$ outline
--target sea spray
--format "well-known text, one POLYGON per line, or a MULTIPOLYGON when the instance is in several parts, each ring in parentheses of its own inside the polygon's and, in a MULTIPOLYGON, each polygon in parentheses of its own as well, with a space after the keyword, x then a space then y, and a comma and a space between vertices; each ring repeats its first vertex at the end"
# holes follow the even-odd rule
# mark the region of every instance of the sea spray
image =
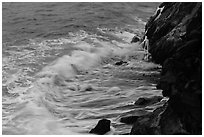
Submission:
POLYGON ((94 46, 87 43, 82 43, 75 45, 77 47, 81 49, 79 50, 75 50, 70 54, 72 55, 65 55, 61 57, 49 65, 42 69, 42 71, 38 74, 40 78, 45 76, 48 77, 64 79, 64 80, 72 78, 77 75, 81 72, 86 71, 100 65, 103 60, 110 58, 118 57, 127 59, 129 55, 135 54, 136 48, 134 47, 138 47, 140 43, 136 43, 133 48, 133 46, 126 47, 120 48, 116 47, 112 44, 109 43, 109 44, 101 42, 100 44, 103 46, 99 47, 94 47, 94 46))

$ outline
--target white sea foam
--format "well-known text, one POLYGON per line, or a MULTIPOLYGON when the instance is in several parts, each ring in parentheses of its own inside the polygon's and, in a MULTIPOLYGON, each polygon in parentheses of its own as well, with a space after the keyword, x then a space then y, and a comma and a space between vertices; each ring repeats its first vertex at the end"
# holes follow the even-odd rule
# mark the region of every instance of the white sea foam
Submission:
POLYGON ((136 54, 134 52, 137 47, 137 45, 133 45, 136 47, 129 46, 126 48, 118 48, 113 45, 114 44, 109 44, 101 42, 100 44, 104 46, 102 47, 94 47, 94 46, 84 42, 79 44, 75 46, 79 48, 82 50, 74 50, 71 55, 65 55, 59 58, 55 61, 49 65, 43 68, 41 72, 38 74, 42 77, 43 76, 55 78, 56 74, 59 78, 66 80, 65 79, 73 78, 76 75, 80 74, 81 72, 86 71, 95 67, 99 65, 104 58, 108 58, 116 56, 121 57, 128 58, 126 57, 132 54, 136 54))
MULTIPOLYGON (((93 43, 91 44, 80 40, 83 38, 80 38, 78 42, 76 37, 75 45, 71 45, 77 49, 73 50, 71 54, 65 55, 62 56, 43 68, 37 75, 36 80, 33 84, 27 91, 23 91, 21 95, 18 97, 20 101, 25 103, 23 108, 21 104, 21 109, 13 117, 16 121, 20 121, 21 125, 18 126, 21 130, 21 134, 75 134, 81 132, 78 128, 76 132, 73 128, 69 128, 76 124, 76 122, 71 123, 69 119, 66 124, 70 126, 64 127, 65 125, 61 123, 64 122, 56 113, 60 113, 61 117, 65 112, 66 118, 72 119, 72 117, 68 110, 70 108, 63 109, 62 111, 58 110, 59 106, 56 105, 66 106, 66 103, 74 105, 74 103, 81 103, 81 100, 90 100, 91 103, 92 98, 86 97, 85 99, 85 95, 92 94, 95 92, 107 91, 108 96, 123 91, 118 87, 113 87, 109 89, 104 87, 98 87, 94 85, 90 82, 89 84, 85 83, 81 83, 77 82, 77 79, 93 69, 101 65, 104 60, 112 58, 121 58, 121 60, 128 60, 129 56, 137 55, 139 54, 144 55, 144 52, 141 51, 139 43, 129 44, 130 43, 111 42, 101 41, 97 39, 93 39, 93 43), (77 98, 78 97, 73 95, 80 95, 84 94, 84 99, 77 98)), ((67 41, 63 40, 63 42, 59 41, 51 41, 47 42, 35 43, 36 45, 38 44, 40 49, 38 50, 43 52, 47 50, 52 50, 52 46, 56 45, 56 49, 61 48, 60 45, 61 43, 66 44, 66 42, 71 43, 72 41, 67 41), (48 46, 47 47, 47 43, 51 44, 51 47, 48 46), (56 44, 59 42, 60 44, 56 44)), ((114 65, 108 64, 105 68, 114 68, 114 65)), ((85 118, 91 113, 87 111, 87 115, 82 116, 85 118)), ((124 38, 126 39, 130 36, 127 32, 127 37, 124 38)), ((18 133, 17 129, 15 134, 19 134, 18 133)), ((85 37, 83 35, 79 37, 85 37)), ((124 37, 121 34, 120 37, 124 37)), ((17 91, 16 92, 20 93, 22 92, 17 91)), ((85 35, 87 37, 91 36, 85 35)), ((105 103, 107 103, 105 99, 105 103)))

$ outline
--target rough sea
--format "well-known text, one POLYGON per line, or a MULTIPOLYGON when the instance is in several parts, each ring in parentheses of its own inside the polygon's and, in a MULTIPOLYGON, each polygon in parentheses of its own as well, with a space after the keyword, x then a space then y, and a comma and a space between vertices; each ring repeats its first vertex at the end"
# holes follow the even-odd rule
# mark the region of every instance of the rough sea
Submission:
POLYGON ((120 122, 120 118, 126 116, 139 116, 151 112, 156 108, 162 104, 160 103, 145 107, 134 106, 134 102, 140 97, 149 97, 157 95, 161 95, 161 91, 156 89, 156 84, 159 73, 159 66, 153 63, 143 60, 145 52, 141 47, 139 42, 135 43, 130 43, 134 36, 142 37, 144 34, 144 29, 146 22, 150 16, 154 14, 159 3, 132 3, 128 2, 124 3, 40 3, 4 3, 2 5, 2 105, 2 128, 3 134, 27 134, 31 135, 42 134, 87 134, 97 123, 101 119, 105 118, 111 120, 111 126, 113 130, 110 134, 125 134, 130 132, 132 126, 120 122), (128 62, 121 65, 115 65, 115 63, 122 60, 128 62))

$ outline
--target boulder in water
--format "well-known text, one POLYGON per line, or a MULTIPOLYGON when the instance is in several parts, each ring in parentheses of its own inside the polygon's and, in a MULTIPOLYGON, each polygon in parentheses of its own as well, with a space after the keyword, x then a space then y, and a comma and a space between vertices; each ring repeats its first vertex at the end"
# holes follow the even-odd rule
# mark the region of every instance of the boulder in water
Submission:
POLYGON ((137 100, 134 104, 136 105, 145 106, 154 104, 161 101, 163 98, 162 96, 154 96, 152 97, 148 97, 150 98, 144 97, 142 97, 137 100))
POLYGON ((119 61, 114 64, 118 66, 120 65, 127 64, 127 61, 119 61))
POLYGON ((138 36, 134 36, 131 41, 131 43, 135 43, 141 40, 140 39, 138 36))
POLYGON ((95 128, 91 129, 92 130, 88 133, 91 133, 99 135, 103 135, 110 131, 111 129, 110 130, 110 125, 111 121, 106 119, 102 119, 101 121, 100 119, 95 128))

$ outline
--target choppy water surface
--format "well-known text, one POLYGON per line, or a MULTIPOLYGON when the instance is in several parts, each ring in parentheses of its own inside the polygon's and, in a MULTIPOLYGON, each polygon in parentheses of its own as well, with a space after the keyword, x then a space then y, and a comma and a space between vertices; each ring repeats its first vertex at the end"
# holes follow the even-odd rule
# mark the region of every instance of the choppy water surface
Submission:
POLYGON ((136 34, 141 37, 144 32, 144 28, 145 22, 149 16, 153 14, 158 3, 3 3, 3 53, 2 62, 3 66, 2 97, 3 105, 2 122, 3 134, 88 134, 88 131, 95 126, 98 120, 104 118, 110 119, 114 131, 110 134, 122 134, 130 132, 131 126, 118 122, 122 116, 137 115, 143 115, 153 110, 161 104, 141 108, 134 105, 134 101, 141 96, 147 96, 160 95, 162 92, 155 88, 158 72, 157 65, 152 63, 143 61, 144 53, 138 43, 130 44, 131 38, 136 34), (121 60, 127 61, 129 63, 118 66, 114 63, 121 60))

